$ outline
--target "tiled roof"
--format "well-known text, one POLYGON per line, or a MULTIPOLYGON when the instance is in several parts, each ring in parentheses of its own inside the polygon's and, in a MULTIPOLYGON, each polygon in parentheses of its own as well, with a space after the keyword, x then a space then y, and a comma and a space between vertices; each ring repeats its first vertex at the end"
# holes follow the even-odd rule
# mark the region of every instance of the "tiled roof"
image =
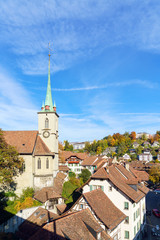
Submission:
POLYGON ((51 220, 53 221, 54 219, 58 218, 58 215, 51 212, 43 208, 40 207, 28 218, 19 226, 19 230, 17 235, 21 238, 23 239, 27 239, 37 232, 40 228, 42 226, 47 222, 51 220))
POLYGON ((95 162, 99 159, 98 158, 97 156, 90 156, 88 157, 83 161, 81 165, 84 166, 92 166, 94 162, 95 162))
POLYGON ((140 191, 140 189, 136 190, 138 191, 134 190, 131 186, 128 185, 135 184, 136 182, 136 180, 139 180, 136 177, 134 178, 131 173, 126 173, 128 170, 123 167, 124 168, 122 172, 122 167, 118 167, 120 166, 118 164, 114 164, 112 165, 106 169, 107 168, 102 168, 98 170, 90 177, 93 179, 108 179, 119 189, 131 199, 135 202, 139 202, 138 201, 145 196, 144 192, 140 191), (132 177, 130 177, 131 175, 132 177))
POLYGON ((103 222, 106 227, 111 230, 112 230, 123 221, 126 217, 126 215, 119 210, 106 195, 101 189, 97 189, 83 194, 84 197, 89 205, 101 222, 103 222))
MULTIPOLYGON (((84 240, 94 240, 96 239, 96 235, 97 233, 102 231, 103 233, 103 230, 92 215, 88 209, 66 215, 56 220, 52 223, 47 224, 33 236, 30 240, 47 240, 49 239, 47 233, 49 234, 50 232, 51 239, 62 239, 79 240, 83 239, 84 240)), ((107 240, 107 234, 104 234, 105 239, 107 240)))
POLYGON ((48 148, 41 138, 38 135, 38 131, 4 131, 4 137, 7 143, 8 144, 15 147, 17 151, 21 154, 26 154, 43 155, 53 155, 48 148))
POLYGON ((57 204, 56 206, 60 213, 61 214, 64 212, 67 206, 66 204, 57 204))
POLYGON ((43 141, 40 136, 37 136, 37 139, 35 147, 34 154, 35 156, 40 155, 53 155, 55 154, 51 153, 49 149, 43 141))
POLYGON ((14 146, 20 154, 32 154, 34 149, 35 144, 38 133, 38 131, 4 131, 4 137, 6 141, 9 145, 14 146))
POLYGON ((61 197, 62 196, 58 193, 54 191, 54 187, 45 187, 35 193, 34 198, 39 201, 43 203, 44 203, 49 199, 53 199, 61 197))
POLYGON ((58 172, 56 176, 58 178, 62 180, 63 180, 67 177, 66 176, 64 173, 58 172))
POLYGON ((69 170, 68 166, 64 165, 59 165, 59 171, 68 172, 70 169, 69 170))
POLYGON ((54 186, 52 187, 45 187, 35 193, 34 198, 38 200, 39 201, 44 203, 45 202, 49 199, 52 199, 61 197, 62 193, 63 183, 66 176, 65 175, 65 174, 59 172, 54 179, 54 186))
POLYGON ((76 153, 69 151, 60 151, 61 157, 62 158, 65 160, 72 156, 74 156, 82 160, 83 160, 89 156, 85 153, 76 153))

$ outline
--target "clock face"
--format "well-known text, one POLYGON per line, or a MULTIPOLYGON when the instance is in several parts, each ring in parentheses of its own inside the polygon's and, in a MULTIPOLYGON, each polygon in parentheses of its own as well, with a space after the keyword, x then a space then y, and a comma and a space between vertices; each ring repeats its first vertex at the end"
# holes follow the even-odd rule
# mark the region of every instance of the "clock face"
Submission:
POLYGON ((50 134, 48 131, 44 131, 43 134, 44 137, 47 138, 51 135, 50 134))

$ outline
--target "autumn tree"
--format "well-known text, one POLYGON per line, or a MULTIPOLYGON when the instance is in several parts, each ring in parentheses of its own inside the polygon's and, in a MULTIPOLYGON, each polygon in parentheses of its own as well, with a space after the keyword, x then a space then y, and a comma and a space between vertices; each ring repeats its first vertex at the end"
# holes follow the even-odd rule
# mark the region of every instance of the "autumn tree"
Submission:
POLYGON ((132 140, 136 140, 136 132, 132 131, 130 135, 130 136, 132 140))
POLYGON ((87 169, 83 169, 81 173, 79 175, 80 179, 81 177, 84 183, 90 178, 91 174, 91 172, 87 169))
POLYGON ((19 157, 19 153, 17 152, 15 148, 7 144, 4 138, 3 132, 0 128, 0 183, 2 188, 5 188, 10 186, 14 181, 14 177, 18 175, 21 169, 22 169, 23 159, 19 157))
POLYGON ((160 166, 155 166, 151 167, 151 168, 149 172, 149 180, 153 182, 154 184, 159 182, 160 180, 160 166))

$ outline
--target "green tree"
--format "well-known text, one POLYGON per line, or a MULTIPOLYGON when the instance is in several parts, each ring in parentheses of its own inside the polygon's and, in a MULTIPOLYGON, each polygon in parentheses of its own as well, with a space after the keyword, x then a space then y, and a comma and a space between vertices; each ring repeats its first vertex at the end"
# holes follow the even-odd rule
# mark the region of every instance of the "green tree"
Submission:
POLYGON ((64 142, 65 146, 64 144, 64 150, 67 151, 73 151, 73 145, 69 144, 68 140, 65 140, 64 142))
POLYGON ((81 173, 80 175, 79 173, 79 177, 82 178, 82 179, 84 183, 90 178, 91 174, 91 172, 87 169, 83 169, 81 173))
POLYGON ((5 140, 3 134, 3 132, 0 128, 0 180, 1 188, 9 187, 14 181, 13 177, 18 175, 24 161, 22 158, 20 158, 18 153, 15 148, 7 144, 5 140))
POLYGON ((138 147, 136 150, 137 155, 141 154, 143 149, 143 147, 141 145, 139 146, 138 147))
POLYGON ((85 146, 84 150, 88 152, 88 154, 91 150, 91 144, 89 142, 85 142, 85 146))
POLYGON ((118 147, 117 152, 118 156, 122 156, 126 153, 128 149, 124 142, 122 142, 118 147))

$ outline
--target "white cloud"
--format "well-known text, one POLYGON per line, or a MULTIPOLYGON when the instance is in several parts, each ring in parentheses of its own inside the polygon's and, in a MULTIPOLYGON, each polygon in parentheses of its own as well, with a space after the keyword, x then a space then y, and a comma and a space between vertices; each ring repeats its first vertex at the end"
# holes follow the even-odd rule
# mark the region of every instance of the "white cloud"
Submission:
POLYGON ((0 98, 1 102, 0 107, 0 126, 1 128, 6 130, 7 129, 14 130, 18 129, 19 130, 31 130, 36 128, 36 108, 32 102, 31 98, 28 93, 23 87, 23 86, 16 82, 14 78, 8 75, 6 71, 3 70, 5 69, 0 68, 0 98))
POLYGON ((77 1, 73 0, 67 1, 63 0, 61 1, 49 0, 36 2, 24 0, 23 2, 17 0, 13 1, 10 0, 1 2, 0 15, 1 28, 0 33, 0 42, 3 44, 8 44, 11 50, 17 55, 21 54, 22 58, 16 58, 25 74, 42 74, 47 72, 47 68, 44 68, 43 62, 46 57, 48 40, 53 43, 54 55, 54 71, 63 70, 82 60, 88 59, 91 56, 97 55, 105 49, 111 46, 122 45, 128 45, 139 49, 160 52, 160 29, 159 25, 160 19, 160 2, 156 0, 154 1, 135 0, 129 1, 125 0, 112 0, 108 1, 104 0, 99 1, 93 0, 89 0, 77 1), (24 59, 23 55, 27 55, 24 59))

